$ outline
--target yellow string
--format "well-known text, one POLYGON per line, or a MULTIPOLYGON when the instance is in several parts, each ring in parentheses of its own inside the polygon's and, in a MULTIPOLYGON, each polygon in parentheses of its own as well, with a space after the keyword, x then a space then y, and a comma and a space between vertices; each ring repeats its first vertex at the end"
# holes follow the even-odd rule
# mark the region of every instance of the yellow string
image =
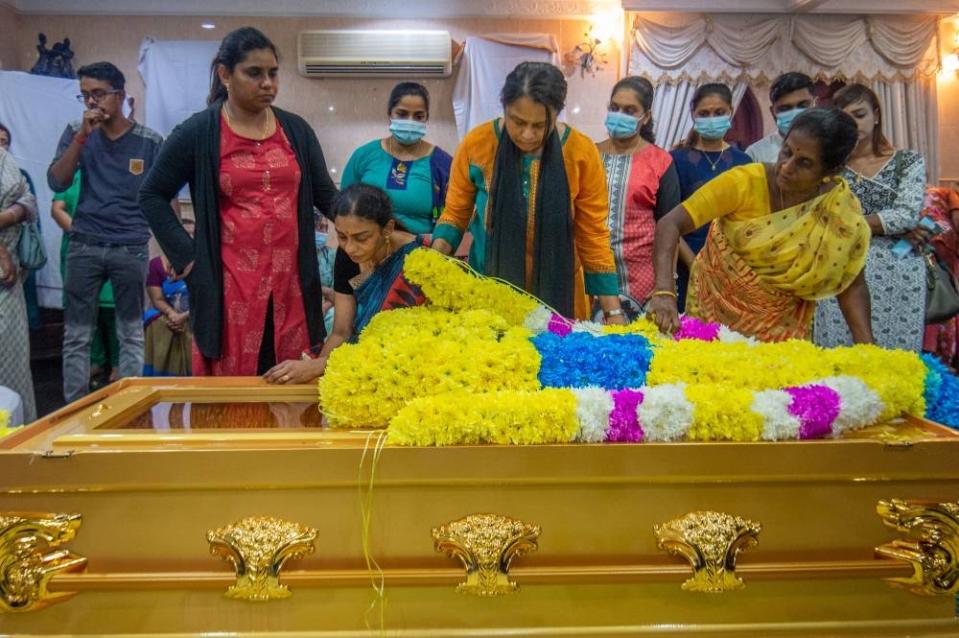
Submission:
POLYGON ((375 595, 364 615, 366 627, 372 631, 371 618, 378 610, 380 635, 385 635, 385 611, 386 605, 384 573, 372 554, 370 543, 370 534, 375 476, 380 457, 385 446, 387 438, 387 430, 373 430, 367 435, 359 466, 358 481, 361 515, 361 541, 365 561, 375 595), (375 441, 369 467, 368 479, 364 477, 364 469, 371 442, 375 436, 375 441))

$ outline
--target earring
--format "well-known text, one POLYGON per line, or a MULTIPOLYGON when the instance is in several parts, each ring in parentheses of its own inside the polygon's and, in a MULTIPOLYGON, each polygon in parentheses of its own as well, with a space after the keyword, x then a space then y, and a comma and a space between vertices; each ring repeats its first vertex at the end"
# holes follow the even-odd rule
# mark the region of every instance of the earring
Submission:
POLYGON ((821 180, 823 184, 827 184, 830 182, 831 178, 828 176, 824 177, 821 180))

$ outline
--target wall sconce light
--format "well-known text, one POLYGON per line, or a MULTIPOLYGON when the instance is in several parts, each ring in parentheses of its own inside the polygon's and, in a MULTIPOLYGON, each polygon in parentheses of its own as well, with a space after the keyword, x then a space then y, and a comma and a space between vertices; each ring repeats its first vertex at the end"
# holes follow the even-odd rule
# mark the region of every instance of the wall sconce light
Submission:
POLYGON ((592 24, 584 34, 584 41, 580 43, 570 52, 565 55, 565 62, 568 68, 573 72, 578 69, 581 77, 585 77, 587 73, 594 77, 597 71, 601 71, 608 63, 605 51, 600 51, 604 41, 594 33, 592 24))

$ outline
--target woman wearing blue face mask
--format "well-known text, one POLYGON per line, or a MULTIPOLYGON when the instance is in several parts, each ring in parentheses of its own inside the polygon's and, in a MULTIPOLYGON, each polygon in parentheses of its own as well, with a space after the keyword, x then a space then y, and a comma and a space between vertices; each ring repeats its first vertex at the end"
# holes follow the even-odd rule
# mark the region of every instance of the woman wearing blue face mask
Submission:
POLYGON ((654 88, 648 80, 632 76, 621 79, 613 88, 605 123, 609 137, 597 145, 605 166, 609 196, 609 214, 608 223, 621 294, 639 306, 645 304, 654 287, 653 248, 656 222, 681 202, 678 177, 670 154, 654 144, 653 124, 651 114, 654 88))
POLYGON ((396 220, 408 231, 415 234, 430 234, 443 209, 452 158, 449 154, 424 139, 429 117, 429 94, 425 87, 418 83, 404 82, 394 86, 389 98, 388 111, 390 136, 367 143, 354 151, 343 172, 340 185, 342 189, 354 183, 363 183, 383 189, 391 200, 396 220))
MULTIPOLYGON (((710 83, 699 86, 690 102, 693 121, 693 127, 684 143, 671 152, 679 179, 681 198, 684 202, 704 184, 733 167, 752 163, 752 158, 725 142, 724 137, 732 126, 733 106, 732 92, 726 85, 719 83, 710 83)), ((684 236, 680 243, 677 288, 680 311, 684 308, 689 272, 696 255, 704 246, 709 229, 708 224, 684 236)))

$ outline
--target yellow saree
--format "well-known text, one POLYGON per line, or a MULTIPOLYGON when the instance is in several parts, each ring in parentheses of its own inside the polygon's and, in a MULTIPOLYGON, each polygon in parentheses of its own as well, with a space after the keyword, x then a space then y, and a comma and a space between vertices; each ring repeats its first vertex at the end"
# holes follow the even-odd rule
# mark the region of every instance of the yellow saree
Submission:
POLYGON ((716 218, 704 248, 698 256, 691 271, 686 312, 705 320, 720 322, 740 332, 764 341, 809 338, 816 300, 837 295, 852 283, 865 265, 870 234, 858 201, 841 177, 829 191, 802 204, 772 213, 769 201, 765 167, 759 163, 732 170, 706 184, 683 204, 696 224, 716 218))

